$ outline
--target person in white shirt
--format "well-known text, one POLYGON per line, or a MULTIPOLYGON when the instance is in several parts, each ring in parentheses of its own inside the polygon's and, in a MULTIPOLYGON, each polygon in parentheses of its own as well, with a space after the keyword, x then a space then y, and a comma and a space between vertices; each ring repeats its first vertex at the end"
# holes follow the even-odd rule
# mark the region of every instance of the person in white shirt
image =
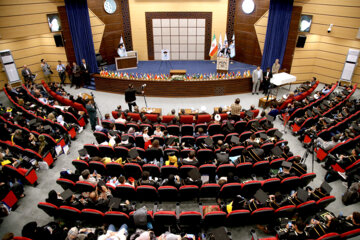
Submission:
POLYGON ((163 137, 164 134, 163 133, 161 130, 161 127, 159 126, 157 126, 155 132, 154 130, 154 134, 152 135, 163 137))
POLYGON ((142 133, 144 140, 145 143, 151 140, 152 139, 148 134, 149 131, 147 127, 143 130, 143 135, 142 133))
POLYGON ((260 85, 263 80, 263 72, 260 67, 261 66, 257 66, 257 68, 253 71, 252 76, 253 87, 252 90, 252 95, 256 94, 260 94, 258 93, 260 86, 260 85))
POLYGON ((65 72, 66 68, 64 64, 62 64, 60 60, 58 60, 57 71, 59 75, 61 82, 62 85, 64 85, 65 80, 66 76, 65 72))
POLYGON ((127 55, 126 50, 123 45, 124 44, 119 44, 117 51, 118 55, 121 57, 126 57, 127 55))
POLYGON ((42 96, 44 95, 40 94, 40 98, 39 96, 38 100, 45 104, 48 104, 48 99, 42 96))

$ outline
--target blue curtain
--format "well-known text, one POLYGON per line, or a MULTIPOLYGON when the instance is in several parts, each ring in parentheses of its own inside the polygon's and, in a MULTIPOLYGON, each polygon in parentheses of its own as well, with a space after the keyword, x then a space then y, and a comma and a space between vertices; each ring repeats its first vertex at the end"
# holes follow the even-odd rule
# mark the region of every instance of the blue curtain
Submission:
POLYGON ((93 73, 97 73, 97 65, 94 47, 91 28, 90 24, 90 20, 88 10, 87 0, 65 0, 65 4, 71 35, 75 54, 76 58, 78 64, 81 64, 81 60, 85 59, 87 64, 89 67, 89 72, 93 73))
POLYGON ((285 51, 291 18, 292 14, 293 4, 293 0, 270 0, 268 23, 262 60, 261 67, 264 71, 267 67, 271 68, 276 59, 279 59, 281 65, 282 64, 285 51))

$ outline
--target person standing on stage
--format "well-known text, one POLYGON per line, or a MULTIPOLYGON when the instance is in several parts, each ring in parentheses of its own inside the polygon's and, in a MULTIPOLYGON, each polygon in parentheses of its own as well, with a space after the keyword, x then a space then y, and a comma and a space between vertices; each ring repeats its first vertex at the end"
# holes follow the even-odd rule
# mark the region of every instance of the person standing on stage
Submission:
POLYGON ((280 66, 279 59, 276 59, 272 67, 272 74, 275 74, 279 72, 280 66))
POLYGON ((270 68, 268 67, 266 72, 264 73, 263 78, 263 94, 267 95, 268 91, 270 85, 270 81, 273 76, 271 70, 270 72, 270 68))
POLYGON ((86 108, 89 118, 91 126, 91 128, 94 132, 95 130, 97 118, 96 110, 94 106, 91 103, 89 99, 87 99, 85 100, 86 104, 86 108))
POLYGON ((119 44, 117 52, 120 57, 126 57, 127 55, 126 49, 125 48, 123 44, 119 44))
POLYGON ((85 60, 86 59, 82 59, 82 62, 80 66, 81 71, 81 75, 82 81, 83 81, 85 85, 90 85, 90 79, 89 68, 85 60))
POLYGON ((263 78, 263 72, 260 67, 261 66, 257 66, 257 68, 253 71, 252 76, 253 87, 252 90, 252 95, 256 94, 254 93, 258 94, 259 89, 261 82, 262 84, 263 78))
POLYGON ((76 89, 80 88, 80 80, 81 82, 80 77, 81 77, 80 70, 81 72, 79 65, 76 64, 76 62, 73 62, 73 66, 72 70, 73 74, 73 83, 75 84, 76 88, 76 89))
POLYGON ((66 79, 65 71, 66 69, 64 63, 63 65, 59 59, 58 62, 57 69, 61 82, 62 86, 65 82, 65 77, 66 79))
POLYGON ((143 94, 144 92, 145 91, 140 92, 135 90, 133 84, 129 84, 128 90, 127 88, 125 91, 125 100, 129 107, 129 111, 132 112, 132 106, 137 106, 136 101, 136 94, 143 94))

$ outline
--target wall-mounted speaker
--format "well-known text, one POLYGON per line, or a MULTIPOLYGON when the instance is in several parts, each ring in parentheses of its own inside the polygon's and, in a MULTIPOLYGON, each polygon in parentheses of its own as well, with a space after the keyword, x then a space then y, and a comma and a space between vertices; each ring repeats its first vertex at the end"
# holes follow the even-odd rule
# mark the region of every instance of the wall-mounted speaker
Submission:
POLYGON ((297 40, 296 47, 299 48, 304 48, 304 47, 306 40, 307 37, 304 35, 299 35, 297 40))
POLYGON ((64 46, 63 39, 61 34, 55 34, 54 37, 55 43, 57 48, 58 47, 62 47, 64 46))

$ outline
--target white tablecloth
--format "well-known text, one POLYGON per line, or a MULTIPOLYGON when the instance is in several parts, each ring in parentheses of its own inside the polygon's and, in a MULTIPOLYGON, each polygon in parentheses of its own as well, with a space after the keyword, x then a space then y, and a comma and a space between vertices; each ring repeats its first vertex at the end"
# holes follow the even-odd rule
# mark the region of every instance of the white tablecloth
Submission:
POLYGON ((277 86, 280 86, 286 84, 291 83, 296 81, 296 77, 287 73, 283 72, 283 73, 274 74, 273 77, 270 82, 273 84, 277 86))

